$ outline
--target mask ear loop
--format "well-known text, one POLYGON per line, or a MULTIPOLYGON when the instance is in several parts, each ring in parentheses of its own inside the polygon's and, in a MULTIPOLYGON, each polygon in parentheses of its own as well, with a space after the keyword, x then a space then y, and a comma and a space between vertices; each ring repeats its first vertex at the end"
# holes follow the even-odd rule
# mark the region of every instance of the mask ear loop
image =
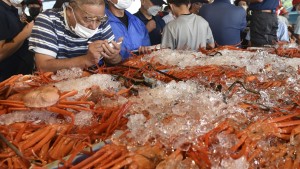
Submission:
MULTIPOLYGON (((73 14, 76 24, 78 23, 73 9, 69 4, 67 7, 71 8, 73 14)), ((71 28, 74 29, 74 27, 71 28)))

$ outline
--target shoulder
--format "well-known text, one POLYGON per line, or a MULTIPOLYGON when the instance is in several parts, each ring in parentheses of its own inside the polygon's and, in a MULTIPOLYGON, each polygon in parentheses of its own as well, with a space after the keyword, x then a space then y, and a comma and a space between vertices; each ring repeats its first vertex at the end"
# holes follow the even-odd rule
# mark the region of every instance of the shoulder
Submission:
POLYGON ((125 11, 125 14, 128 16, 129 20, 130 20, 134 22, 139 24, 143 24, 144 26, 144 24, 138 17, 133 14, 129 13, 131 12, 125 11))
POLYGON ((58 11, 58 9, 50 9, 45 11, 41 13, 40 13, 36 19, 36 21, 49 22, 62 22, 63 18, 63 13, 62 11, 58 11))
POLYGON ((192 19, 193 18, 198 22, 202 24, 208 25, 208 22, 201 16, 195 14, 191 14, 192 19))

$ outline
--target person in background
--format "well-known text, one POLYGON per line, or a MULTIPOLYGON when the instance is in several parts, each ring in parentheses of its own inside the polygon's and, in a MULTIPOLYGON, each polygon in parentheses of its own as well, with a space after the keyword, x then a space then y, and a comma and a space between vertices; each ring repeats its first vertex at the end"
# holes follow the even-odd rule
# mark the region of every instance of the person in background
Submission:
POLYGON ((106 64, 116 64, 121 61, 120 50, 120 45, 113 41, 115 38, 111 29, 111 27, 107 21, 107 17, 105 14, 105 4, 103 0, 71 0, 70 3, 65 3, 63 7, 64 8, 47 10, 39 15, 36 19, 30 39, 29 49, 35 52, 35 60, 38 69, 44 72, 49 71, 54 72, 58 70, 74 67, 87 68, 96 65, 103 58, 106 64), (108 43, 111 42, 112 46, 108 43))
POLYGON ((25 25, 20 20, 19 16, 18 11, 14 6, 15 5, 21 4, 22 0, 0 0, 0 60, 0 82, 14 75, 19 74, 31 74, 33 70, 34 64, 33 58, 33 54, 28 51, 28 42, 27 38, 30 36, 33 25, 33 21, 25 25))
POLYGON ((28 17, 25 12, 24 12, 26 8, 26 4, 25 1, 21 1, 23 2, 19 4, 13 4, 17 9, 18 10, 18 14, 20 18, 21 22, 25 23, 23 24, 25 25, 30 21, 27 21, 27 17, 28 17))
POLYGON ((213 34, 214 39, 217 45, 231 45, 240 46, 241 42, 241 35, 240 37, 241 32, 245 29, 247 25, 246 16, 246 11, 242 8, 231 4, 229 0, 215 0, 213 3, 205 5, 200 9, 199 14, 208 22, 213 34), (222 13, 219 13, 215 11, 222 11, 222 13))
POLYGON ((272 45, 276 44, 277 40, 278 19, 277 18, 276 9, 279 5, 279 0, 251 0, 250 3, 249 8, 252 12, 251 22, 250 24, 251 38, 250 36, 252 46, 259 47, 266 45, 272 45))
MULTIPOLYGON (((294 39, 295 37, 296 43, 300 44, 300 16, 298 16, 296 23, 294 27, 293 34, 294 39)), ((292 1, 293 7, 298 13, 300 13, 300 0, 294 0, 292 1)))
POLYGON ((190 0, 191 5, 189 11, 190 9, 190 12, 198 15, 199 13, 200 8, 204 5, 202 4, 206 4, 209 2, 206 0, 190 0))
POLYGON ((29 12, 30 15, 27 17, 27 21, 29 21, 29 22, 35 19, 39 14, 39 13, 43 11, 43 7, 42 2, 41 0, 26 0, 26 4, 28 8, 29 12))
POLYGON ((55 4, 54 4, 53 8, 62 8, 63 4, 66 2, 70 2, 70 0, 56 0, 55 4))
POLYGON ((237 0, 233 3, 237 6, 241 6, 240 7, 244 8, 245 12, 246 10, 247 12, 249 5, 247 0, 237 0))
POLYGON ((288 19, 289 17, 289 13, 286 9, 286 8, 282 6, 282 7, 279 8, 279 12, 278 19, 283 22, 288 26, 290 26, 288 19))
POLYGON ((247 48, 249 44, 248 39, 247 41, 246 37, 250 29, 249 26, 250 26, 250 22, 251 12, 250 13, 248 8, 249 6, 249 0, 237 0, 233 3, 237 6, 239 6, 243 8, 246 12, 246 18, 247 24, 246 28, 242 31, 240 35, 241 37, 241 47, 243 48, 247 48))
POLYGON ((165 5, 164 11, 168 12, 169 13, 162 18, 165 22, 166 24, 171 21, 175 19, 174 15, 173 15, 171 10, 169 6, 170 5, 166 6, 165 5))
POLYGON ((135 50, 139 50, 140 53, 143 53, 150 52, 146 46, 151 46, 149 37, 148 32, 143 22, 140 20, 135 16, 129 13, 129 12, 125 10, 130 7, 132 3, 132 0, 108 0, 107 3, 108 7, 106 10, 106 14, 108 17, 108 21, 111 26, 111 27, 116 39, 123 37, 123 41, 121 45, 121 50, 120 54, 121 54, 123 60, 128 58, 130 55, 130 51, 135 50))
POLYGON ((166 5, 161 12, 163 17, 169 14, 170 10, 171 11, 169 6, 167 5, 166 5))
POLYGON ((168 23, 164 29, 162 37, 162 41, 161 46, 163 48, 167 48, 185 50, 187 49, 192 50, 199 50, 199 48, 214 48, 214 39, 211 30, 207 21, 200 16, 189 12, 190 4, 190 0, 168 0, 171 9, 176 18, 176 19, 168 23))
POLYGON ((158 12, 160 11, 163 4, 165 4, 166 3, 162 0, 141 0, 141 7, 138 12, 134 14, 136 16, 145 24, 149 34, 151 45, 156 45, 161 43, 161 40, 162 36, 161 36, 165 23, 163 19, 159 16, 157 16, 158 12))
MULTIPOLYGON (((278 22, 277 37, 278 42, 284 43, 288 43, 290 40, 289 32, 288 30, 288 26, 284 23, 286 22, 282 21, 278 18, 278 22)), ((279 18, 280 10, 280 6, 279 6, 276 11, 276 12, 279 18)), ((248 39, 246 40, 250 40, 250 32, 249 32, 246 38, 248 39)), ((249 45, 251 46, 251 42, 249 45)))

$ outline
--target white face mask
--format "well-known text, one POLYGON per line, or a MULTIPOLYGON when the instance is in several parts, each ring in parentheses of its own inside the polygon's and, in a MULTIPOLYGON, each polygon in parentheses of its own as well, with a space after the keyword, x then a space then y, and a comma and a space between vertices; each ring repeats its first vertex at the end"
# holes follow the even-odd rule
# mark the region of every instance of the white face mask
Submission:
POLYGON ((153 6, 151 7, 147 10, 147 11, 149 15, 156 16, 159 11, 161 11, 161 7, 157 6, 153 6))
POLYGON ((20 4, 24 1, 22 0, 11 0, 9 1, 13 4, 20 4))
POLYGON ((95 30, 94 30, 87 28, 77 22, 77 20, 72 7, 70 7, 72 10, 74 18, 76 22, 75 28, 71 27, 71 30, 77 35, 82 38, 84 38, 88 39, 95 35, 97 33, 98 29, 97 27, 95 30))
POLYGON ((18 11, 18 15, 21 16, 23 13, 23 8, 21 7, 16 7, 18 11))
POLYGON ((132 0, 118 0, 117 4, 115 4, 111 1, 114 5, 115 7, 121 10, 124 10, 130 7, 132 3, 132 0))
POLYGON ((246 12, 248 8, 248 6, 244 6, 246 5, 240 7, 243 7, 246 12))

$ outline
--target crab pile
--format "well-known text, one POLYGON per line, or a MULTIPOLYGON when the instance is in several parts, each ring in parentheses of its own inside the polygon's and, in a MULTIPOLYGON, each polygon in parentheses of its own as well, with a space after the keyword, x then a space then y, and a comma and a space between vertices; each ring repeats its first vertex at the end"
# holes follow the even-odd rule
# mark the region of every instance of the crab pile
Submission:
POLYGON ((57 168, 156 168, 161 169, 168 168, 177 169, 194 168, 300 168, 300 134, 300 76, 299 72, 300 58, 280 57, 273 52, 262 50, 242 50, 231 47, 222 47, 209 51, 201 49, 201 52, 171 50, 167 49, 159 50, 147 55, 137 56, 115 67, 101 67, 93 75, 77 68, 62 70, 54 74, 49 72, 32 75, 16 75, 5 81, 0 83, 0 156, 0 166, 7 168, 27 168, 31 166, 57 168), (92 146, 102 142, 104 146, 97 150, 92 146), (77 156, 85 156, 78 160, 77 156))

